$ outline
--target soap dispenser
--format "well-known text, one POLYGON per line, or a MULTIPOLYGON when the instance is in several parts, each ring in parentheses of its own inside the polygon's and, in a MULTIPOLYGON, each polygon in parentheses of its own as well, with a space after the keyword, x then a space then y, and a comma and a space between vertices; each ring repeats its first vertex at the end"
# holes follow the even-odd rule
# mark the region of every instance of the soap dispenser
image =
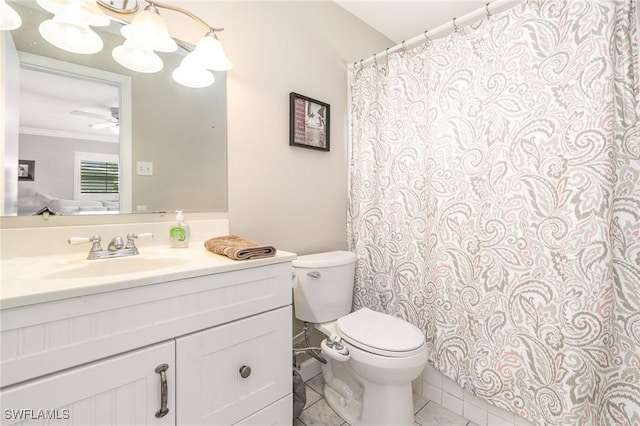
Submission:
POLYGON ((183 211, 176 211, 176 219, 177 223, 173 225, 170 229, 170 241, 171 247, 176 248, 184 248, 188 247, 189 240, 190 234, 190 227, 184 220, 183 211))

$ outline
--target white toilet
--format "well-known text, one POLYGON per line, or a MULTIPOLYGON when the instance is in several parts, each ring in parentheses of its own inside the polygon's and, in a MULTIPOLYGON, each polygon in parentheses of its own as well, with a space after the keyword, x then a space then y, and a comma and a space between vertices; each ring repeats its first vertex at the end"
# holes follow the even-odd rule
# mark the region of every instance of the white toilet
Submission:
POLYGON ((345 250, 301 256, 293 261, 295 272, 293 296, 295 316, 300 320, 312 323, 327 337, 321 344, 322 353, 329 362, 321 367, 325 381, 324 395, 330 406, 351 425, 379 425, 398 426, 414 424, 413 402, 411 382, 420 375, 427 361, 425 336, 417 327, 401 319, 364 308, 351 313, 356 255, 345 250))

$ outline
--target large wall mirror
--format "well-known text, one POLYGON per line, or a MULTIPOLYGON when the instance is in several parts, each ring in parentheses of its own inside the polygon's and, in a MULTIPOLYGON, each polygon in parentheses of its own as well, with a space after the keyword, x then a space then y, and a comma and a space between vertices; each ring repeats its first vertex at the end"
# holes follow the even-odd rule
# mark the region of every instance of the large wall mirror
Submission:
POLYGON ((45 207, 57 214, 70 215, 171 212, 177 210, 192 212, 219 212, 227 210, 226 83, 225 72, 214 72, 216 80, 212 86, 198 89, 181 86, 171 78, 171 72, 188 52, 181 47, 177 53, 161 54, 165 66, 161 72, 150 74, 136 73, 121 66, 111 58, 111 51, 124 40, 118 31, 122 23, 114 21, 109 27, 94 29, 104 41, 104 48, 97 54, 85 55, 70 53, 52 46, 39 35, 38 25, 52 16, 39 8, 34 0, 11 3, 24 20, 21 27, 4 35, 5 131, 3 137, 4 159, 4 216, 21 216, 32 215, 45 207), (100 173, 99 184, 107 188, 91 193, 92 173, 100 173))

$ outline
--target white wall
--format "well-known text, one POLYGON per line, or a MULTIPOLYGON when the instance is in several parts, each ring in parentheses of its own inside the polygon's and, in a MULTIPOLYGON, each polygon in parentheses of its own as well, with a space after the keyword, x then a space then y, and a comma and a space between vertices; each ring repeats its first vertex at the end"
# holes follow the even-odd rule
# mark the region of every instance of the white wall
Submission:
POLYGON ((19 81, 19 59, 11 37, 4 37, 4 34, 0 34, 0 84, 0 117, 4 117, 0 123, 0 132, 2 136, 0 143, 0 164, 3 164, 3 170, 0 174, 0 188, 4 188, 4 197, 0 197, 0 215, 4 214, 9 216, 17 214, 18 188, 18 180, 17 176, 18 168, 18 115, 19 81))
MULTIPOLYGON (((393 46, 392 42, 329 1, 272 2, 268 1, 246 2, 192 1, 175 3, 190 10, 212 25, 226 28, 219 36, 234 67, 228 74, 228 118, 229 218, 232 232, 300 254, 346 248, 347 172, 347 63, 393 46), (325 152, 289 146, 289 92, 295 92, 331 104, 331 151, 325 152)), ((201 29, 187 20, 169 19, 169 13, 163 13, 172 31, 192 43, 202 35, 201 29)))

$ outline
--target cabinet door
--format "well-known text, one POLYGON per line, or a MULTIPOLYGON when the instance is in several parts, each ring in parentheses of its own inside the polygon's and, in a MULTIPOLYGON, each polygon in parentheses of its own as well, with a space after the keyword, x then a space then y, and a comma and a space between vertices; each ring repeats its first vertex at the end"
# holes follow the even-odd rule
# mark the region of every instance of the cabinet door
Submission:
POLYGON ((178 375, 176 385, 177 423, 181 425, 232 425, 291 393, 292 386, 291 365, 291 307, 289 306, 177 339, 176 356, 178 375))
POLYGON ((3 389, 0 393, 2 404, 2 425, 21 423, 30 424, 113 425, 155 425, 162 426, 175 424, 175 342, 171 341, 68 370, 68 371, 3 389), (161 374, 155 372, 156 367, 165 363, 169 366, 165 372, 168 394, 167 405, 170 411, 162 417, 155 416, 161 405, 161 374))

